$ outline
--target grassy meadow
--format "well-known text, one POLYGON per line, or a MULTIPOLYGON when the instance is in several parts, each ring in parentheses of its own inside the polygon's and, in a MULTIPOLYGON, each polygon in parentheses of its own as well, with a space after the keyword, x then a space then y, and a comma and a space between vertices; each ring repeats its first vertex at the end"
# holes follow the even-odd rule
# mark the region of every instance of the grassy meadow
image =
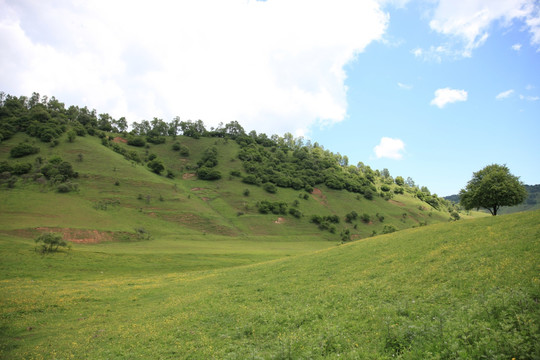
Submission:
POLYGON ((115 139, 119 147, 136 152, 142 158, 154 153, 172 173, 172 178, 152 173, 145 165, 127 160, 95 136, 78 137, 71 143, 63 136, 54 148, 20 132, 0 144, 0 162, 33 162, 58 156, 71 163, 78 174, 76 191, 60 194, 51 183, 35 181, 31 173, 0 184, 0 359, 282 359, 344 358, 349 359, 470 359, 540 359, 539 311, 540 287, 540 212, 490 217, 478 212, 460 213, 462 220, 450 222, 450 212, 427 205, 410 191, 385 199, 382 192, 370 200, 356 194, 319 185, 312 193, 283 187, 270 194, 260 186, 248 185, 230 172, 243 172, 238 143, 224 139, 179 137, 175 140, 190 149, 189 157, 173 151, 171 138, 164 144, 135 148, 115 139), (205 148, 217 147, 221 180, 198 180, 194 170, 205 148), (36 252, 35 238, 43 232, 58 232, 71 243, 71 249, 44 255, 36 252), (282 202, 303 214, 261 214, 256 207, 261 201, 282 202), (9 158, 10 148, 24 142, 40 148, 40 153, 16 159, 9 158), (312 215, 339 217, 334 232, 320 229, 309 220, 312 215), (369 221, 344 221, 346 213, 369 214, 369 221), (352 241, 342 241, 341 233, 348 231, 352 241), (388 227, 399 231, 381 236, 388 227))
MULTIPOLYGON (((348 359, 471 359, 534 359, 540 357, 540 267, 540 212, 524 213, 433 225, 365 239, 339 246, 283 257, 290 242, 263 243, 259 249, 261 257, 257 263, 218 269, 204 268, 209 259, 169 254, 167 241, 146 247, 142 243, 75 244, 70 251, 49 255, 35 254, 30 240, 19 237, 2 236, 1 250, 0 309, 1 316, 0 357, 7 359, 110 359, 114 358, 259 359, 343 358, 348 359), (198 271, 183 271, 183 261, 202 266, 198 271)), ((253 255, 253 245, 217 241, 217 248, 233 247, 238 251, 244 247, 253 255)), ((228 261, 212 249, 210 257, 218 263, 228 261)))

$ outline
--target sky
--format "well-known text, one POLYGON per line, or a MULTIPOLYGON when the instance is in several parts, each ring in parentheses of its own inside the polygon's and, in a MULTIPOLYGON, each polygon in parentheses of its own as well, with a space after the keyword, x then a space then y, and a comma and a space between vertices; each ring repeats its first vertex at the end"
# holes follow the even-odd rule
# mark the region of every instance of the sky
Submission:
POLYGON ((473 173, 492 163, 504 164, 526 184, 540 184, 540 2, 536 0, 286 0, 114 1, 106 0, 78 1, 0 0, 0 91, 18 96, 36 93, 55 97, 67 105, 85 106, 130 122, 160 118, 168 122, 178 115, 183 120, 203 120, 207 128, 236 120, 248 131, 282 135, 288 132, 324 146, 328 150, 348 156, 351 166, 361 162, 375 169, 387 168, 392 176, 408 177, 440 196, 455 194, 467 184, 473 173))

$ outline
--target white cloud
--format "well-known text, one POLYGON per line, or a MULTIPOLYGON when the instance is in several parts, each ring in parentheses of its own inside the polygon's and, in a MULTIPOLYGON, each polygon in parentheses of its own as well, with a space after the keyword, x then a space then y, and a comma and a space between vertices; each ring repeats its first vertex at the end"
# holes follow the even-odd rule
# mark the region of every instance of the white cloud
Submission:
POLYGON ((519 96, 521 100, 532 101, 536 101, 540 100, 540 97, 538 96, 531 96, 519 95, 519 96))
POLYGON ((219 0, 180 2, 158 0, 154 2, 136 1, 48 2, 0 0, 0 45, 2 49, 0 80, 3 91, 16 95, 29 95, 34 91, 56 97, 67 104, 86 105, 116 117, 125 116, 131 121, 161 117, 167 121, 177 115, 184 119, 201 119, 208 125, 237 120, 247 129, 281 134, 285 132, 302 133, 314 124, 339 122, 346 118, 347 104, 344 67, 370 43, 382 39, 389 19, 376 0, 342 0, 330 3, 305 0, 292 2, 284 0, 260 1, 233 0, 225 2, 219 0))
POLYGON ((410 90, 414 87, 411 85, 406 84, 399 82, 396 84, 402 89, 406 90, 410 90))
MULTIPOLYGON (((540 6, 536 0, 469 0, 465 1, 445 0, 440 0, 432 15, 430 26, 433 30, 453 38, 457 43, 452 45, 461 56, 470 57, 474 49, 482 45, 488 39, 490 28, 494 22, 506 27, 511 25, 514 20, 522 21, 531 36, 531 44, 540 46, 540 6)), ((521 44, 515 44, 512 49, 519 50, 521 44)))
POLYGON ((510 97, 514 92, 514 90, 512 89, 505 91, 498 94, 496 97, 497 100, 501 100, 510 97))
POLYGON ((518 43, 515 44, 511 46, 513 47, 510 47, 514 50, 519 52, 521 49, 522 45, 518 43))
POLYGON ((435 97, 430 104, 442 108, 447 104, 462 101, 466 101, 468 96, 467 92, 464 90, 459 90, 447 88, 442 88, 435 91, 435 97))
POLYGON ((403 157, 402 153, 405 149, 405 145, 403 141, 399 139, 395 139, 387 137, 383 137, 380 141, 379 145, 375 146, 374 151, 377 158, 387 158, 399 160, 403 157))

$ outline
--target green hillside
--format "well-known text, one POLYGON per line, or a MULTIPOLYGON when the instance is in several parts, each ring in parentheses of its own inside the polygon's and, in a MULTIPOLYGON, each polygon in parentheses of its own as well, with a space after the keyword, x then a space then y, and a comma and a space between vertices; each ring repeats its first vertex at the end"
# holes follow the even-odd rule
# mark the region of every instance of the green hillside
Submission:
POLYGON ((111 359, 116 358, 266 359, 335 358, 373 358, 434 359, 449 358, 534 359, 540 356, 540 287, 538 261, 540 257, 540 212, 523 213, 434 225, 371 238, 329 249, 283 259, 227 269, 182 272, 182 258, 176 257, 178 268, 168 260, 178 255, 156 249, 75 245, 71 251, 47 256, 35 254, 31 239, 2 235, 0 246, 1 282, 0 299, 1 315, 0 358, 12 359, 71 358, 111 359))
POLYGON ((403 229, 467 217, 452 203, 400 176, 391 176, 388 170, 374 170, 364 164, 350 165, 346 157, 287 133, 283 136, 248 133, 235 121, 208 131, 202 122, 180 121, 165 122, 159 119, 134 123, 129 134, 125 120, 116 120, 107 115, 72 106, 67 108, 53 97, 45 103, 36 94, 31 98, 7 96, 0 103, 0 209, 3 214, 0 230, 33 238, 40 232, 61 232, 66 240, 74 242, 133 242, 149 237, 158 241, 192 241, 196 239, 249 240, 265 241, 313 242, 316 248, 329 246, 328 241, 344 242, 403 229))

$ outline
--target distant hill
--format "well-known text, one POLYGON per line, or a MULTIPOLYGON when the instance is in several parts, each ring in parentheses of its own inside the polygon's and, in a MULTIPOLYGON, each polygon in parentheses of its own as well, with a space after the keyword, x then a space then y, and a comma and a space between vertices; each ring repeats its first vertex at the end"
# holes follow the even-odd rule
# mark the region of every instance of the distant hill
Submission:
MULTIPOLYGON (((528 195, 527 199, 521 204, 516 206, 510 207, 503 207, 499 210, 499 214, 507 214, 525 211, 531 211, 540 209, 540 184, 535 185, 525 185, 528 195)), ((459 203, 459 194, 443 197, 447 200, 457 204, 459 203)))

